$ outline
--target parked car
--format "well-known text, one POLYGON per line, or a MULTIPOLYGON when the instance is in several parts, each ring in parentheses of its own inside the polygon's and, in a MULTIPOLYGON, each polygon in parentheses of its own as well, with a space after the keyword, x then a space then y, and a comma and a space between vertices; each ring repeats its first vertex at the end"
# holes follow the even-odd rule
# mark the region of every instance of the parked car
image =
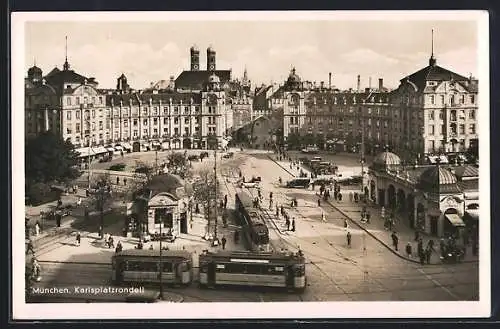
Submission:
POLYGON ((260 176, 255 177, 254 175, 249 181, 249 183, 259 182, 263 181, 262 180, 260 176))
POLYGON ((259 182, 241 182, 240 185, 240 187, 251 188, 258 188, 259 186, 259 182))
POLYGON ((225 154, 224 153, 223 158, 228 159, 233 157, 234 155, 234 153, 233 152, 229 152, 225 154))

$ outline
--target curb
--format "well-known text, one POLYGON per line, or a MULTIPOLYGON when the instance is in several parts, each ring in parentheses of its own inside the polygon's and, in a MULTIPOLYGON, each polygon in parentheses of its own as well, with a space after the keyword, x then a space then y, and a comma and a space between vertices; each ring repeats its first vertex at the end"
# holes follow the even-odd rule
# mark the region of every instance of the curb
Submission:
MULTIPOLYGON (((391 247, 386 243, 376 236, 370 232, 364 227, 358 223, 343 211, 334 205, 328 200, 326 203, 339 212, 351 222, 361 229, 392 252, 395 255, 404 260, 417 264, 422 265, 419 261, 412 259, 406 257, 397 252, 391 247)), ((270 156, 267 157, 281 168, 291 175, 294 176, 291 172, 276 161, 270 156)), ((476 263, 479 261, 471 260, 462 261, 459 263, 476 263)), ((423 264, 426 265, 443 265, 443 263, 432 263, 430 264, 423 264)))

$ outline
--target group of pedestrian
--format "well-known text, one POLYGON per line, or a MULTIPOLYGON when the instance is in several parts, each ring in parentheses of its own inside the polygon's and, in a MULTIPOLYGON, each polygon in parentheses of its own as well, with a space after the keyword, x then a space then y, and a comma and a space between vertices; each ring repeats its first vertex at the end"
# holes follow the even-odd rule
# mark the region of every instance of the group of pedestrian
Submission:
POLYGON ((369 224, 370 222, 371 215, 369 211, 367 210, 366 206, 363 206, 361 214, 361 222, 364 223, 369 224))
POLYGON ((104 241, 106 246, 109 248, 115 247, 114 244, 114 240, 112 235, 108 233, 107 232, 104 236, 104 241))

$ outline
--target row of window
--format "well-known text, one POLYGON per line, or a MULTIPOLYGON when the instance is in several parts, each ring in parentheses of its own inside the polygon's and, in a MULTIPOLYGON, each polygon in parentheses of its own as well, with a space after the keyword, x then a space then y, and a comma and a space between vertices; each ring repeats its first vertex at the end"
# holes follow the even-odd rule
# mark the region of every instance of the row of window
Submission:
MULTIPOLYGON (((457 125, 456 123, 452 123, 451 125, 450 123, 450 133, 453 134, 457 134, 464 135, 466 134, 465 129, 465 124, 461 124, 457 125)), ((431 136, 436 135, 436 130, 434 125, 429 125, 428 134, 431 136)), ((471 134, 476 134, 476 125, 474 124, 469 124, 469 129, 468 133, 471 134)), ((446 129, 445 125, 440 125, 440 135, 442 135, 446 134, 446 129)))
MULTIPOLYGON (((97 104, 102 105, 103 103, 103 96, 98 96, 97 98, 94 96, 91 97, 89 103, 89 97, 83 97, 83 103, 81 102, 81 98, 78 96, 77 95, 74 99, 75 105, 86 104, 97 104), (96 101, 97 99, 97 103, 96 101)), ((71 106, 73 101, 72 102, 73 97, 69 96, 67 97, 66 98, 66 105, 71 106)))
MULTIPOLYGON (((451 110, 450 113, 449 120, 452 121, 457 121, 457 118, 461 120, 465 120, 466 118, 466 111, 464 110, 459 110, 457 113, 457 110, 451 110)), ((445 116, 445 110, 439 110, 433 111, 435 110, 429 110, 428 114, 429 118, 429 120, 434 120, 435 118, 435 112, 437 111, 438 113, 438 119, 443 120, 445 116)), ((469 119, 475 120, 476 118, 476 110, 472 109, 468 110, 468 115, 469 119)))
MULTIPOLYGON (((466 99, 465 95, 450 95, 448 98, 448 105, 464 104, 466 103, 466 99)), ((437 104, 436 103, 436 96, 434 95, 429 95, 429 103, 433 105, 437 104)), ((445 95, 439 95, 439 104, 444 106, 446 99, 445 95)), ((469 100, 468 104, 475 104, 476 100, 474 95, 469 95, 468 100, 469 100)))
MULTIPOLYGON (((73 134, 73 127, 66 127, 66 134, 70 135, 73 134)), ((75 127, 75 133, 80 134, 81 132, 79 123, 75 127)), ((136 129, 132 131, 133 133, 133 137, 139 137, 139 130, 136 129)), ((184 130, 184 135, 189 135, 191 134, 190 130, 187 126, 184 130)), ((179 135, 180 128, 173 128, 174 135, 179 135)), ((158 135, 159 129, 155 128, 151 130, 154 135, 158 135)), ((195 127, 192 131, 196 134, 198 134, 200 130, 199 127, 195 127)), ((169 129, 167 128, 163 128, 163 134, 168 135, 169 129)), ((32 132, 32 127, 30 123, 27 128, 28 133, 32 132)), ((149 130, 144 128, 143 133, 145 135, 149 135, 149 130)), ((88 134, 91 132, 87 129, 84 134, 88 134)), ((115 130, 115 135, 118 136, 119 132, 115 130)), ((212 130, 209 126, 208 131, 211 132, 212 130)), ((96 130, 94 125, 92 131, 96 130)), ((105 132, 105 134, 109 135, 109 132, 105 132)), ((127 130, 124 134, 127 135, 127 130)))
MULTIPOLYGON (((96 110, 86 110, 85 113, 85 119, 92 119, 96 118, 96 110)), ((66 117, 67 121, 72 119, 73 112, 69 110, 66 110, 66 117)), ((75 113, 75 117, 76 119, 80 119, 80 110, 76 110, 75 113)), ((103 110, 101 109, 97 111, 99 111, 99 117, 103 117, 103 110)), ((110 111, 108 108, 106 111, 106 117, 110 117, 110 111)), ((31 111, 27 111, 28 118, 31 118, 31 111)), ((216 114, 215 111, 209 111, 208 114, 216 114)), ((172 114, 175 115, 179 115, 176 113, 172 114)), ((41 111, 39 115, 42 115, 41 111)), ((114 115, 118 116, 118 113, 114 115)), ((156 113, 152 115, 157 115, 156 113)), ((189 117, 185 118, 188 119, 189 117)))

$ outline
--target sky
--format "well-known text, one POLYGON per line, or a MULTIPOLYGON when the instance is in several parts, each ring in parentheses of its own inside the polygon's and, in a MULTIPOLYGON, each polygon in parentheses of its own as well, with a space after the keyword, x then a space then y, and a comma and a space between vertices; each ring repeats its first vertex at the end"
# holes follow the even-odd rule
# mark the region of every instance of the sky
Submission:
POLYGON ((407 19, 383 21, 351 20, 249 21, 158 21, 150 22, 104 21, 96 22, 87 21, 27 22, 25 26, 25 71, 35 63, 46 74, 56 66, 61 69, 65 58, 65 37, 68 37, 68 60, 72 69, 86 77, 95 77, 101 88, 116 88, 116 78, 123 73, 127 76, 129 84, 135 89, 146 89, 151 83, 163 79, 168 80, 171 75, 177 76, 184 70, 189 70, 190 62, 189 48, 195 43, 199 48, 201 69, 206 68, 206 47, 211 46, 217 51, 217 69, 232 69, 233 78, 242 77, 245 66, 253 85, 281 83, 287 78, 292 65, 303 80, 328 82, 328 73, 332 72, 332 84, 341 89, 356 88, 357 74, 361 75, 361 88, 368 87, 371 76, 372 87, 377 87, 379 78, 383 78, 385 87, 396 88, 402 78, 426 66, 431 52, 431 30, 434 29, 434 54, 437 59, 437 64, 465 76, 478 74, 478 30, 476 20, 461 20, 412 21, 407 19))

